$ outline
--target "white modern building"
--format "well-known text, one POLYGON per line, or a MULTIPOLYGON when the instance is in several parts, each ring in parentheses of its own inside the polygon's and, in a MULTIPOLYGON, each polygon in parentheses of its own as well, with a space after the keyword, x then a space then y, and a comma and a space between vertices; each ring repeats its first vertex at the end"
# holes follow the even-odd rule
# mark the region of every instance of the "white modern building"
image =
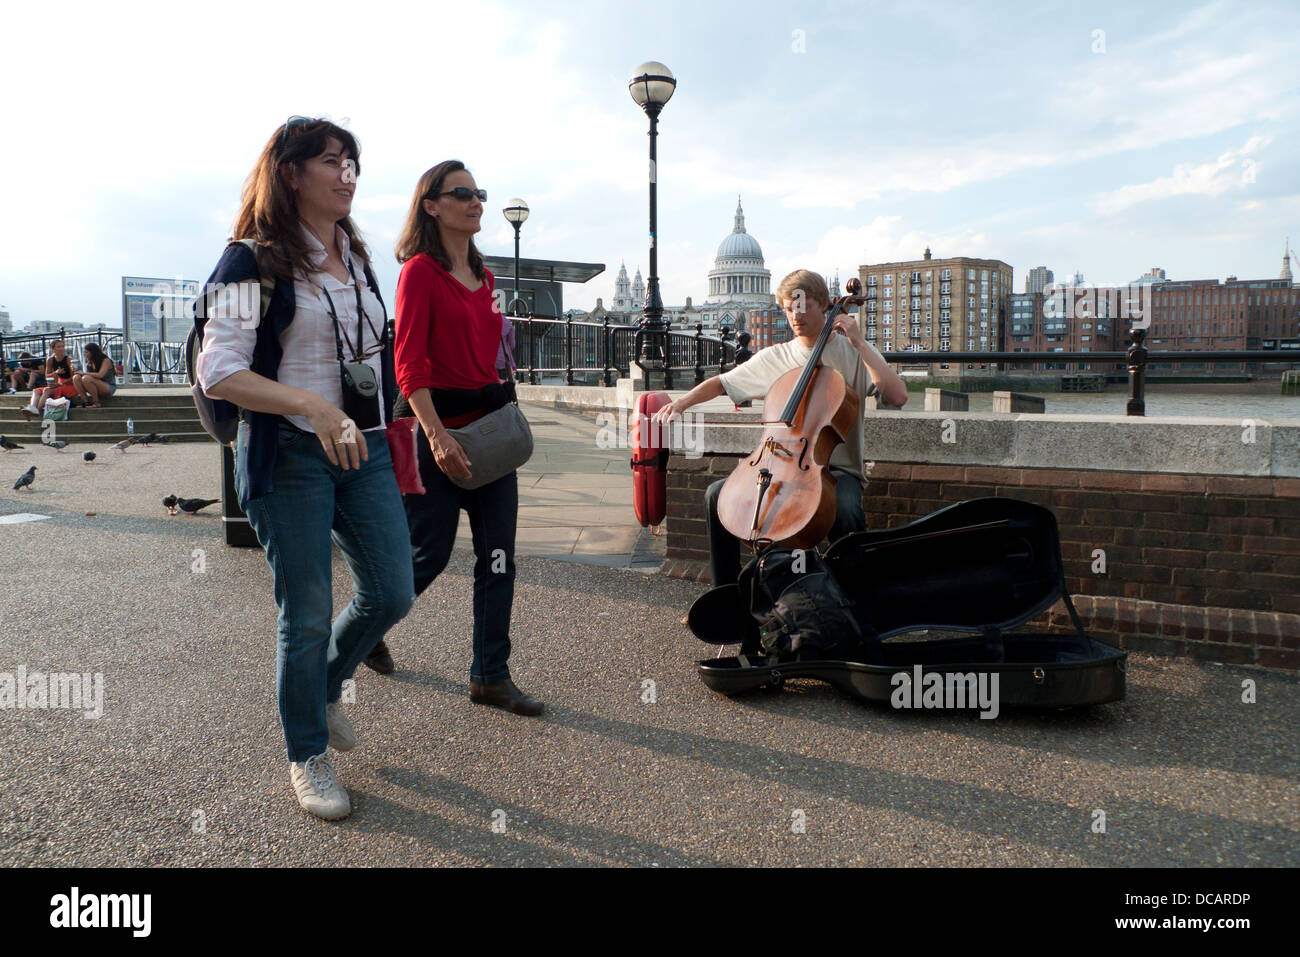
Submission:
POLYGON ((81 322, 42 320, 32 320, 25 329, 26 333, 34 335, 47 335, 59 333, 61 330, 66 333, 72 333, 85 331, 85 327, 81 322))

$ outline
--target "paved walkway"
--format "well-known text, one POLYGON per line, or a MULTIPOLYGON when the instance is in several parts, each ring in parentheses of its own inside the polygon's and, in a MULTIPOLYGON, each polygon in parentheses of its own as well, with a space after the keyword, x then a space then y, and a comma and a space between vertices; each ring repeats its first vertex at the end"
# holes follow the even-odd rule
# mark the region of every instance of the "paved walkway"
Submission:
MULTIPOLYGON (((335 763, 355 802, 352 817, 333 825, 305 816, 291 796, 275 697, 275 616, 268 569, 261 552, 221 546, 216 515, 168 518, 159 500, 168 493, 212 497, 218 493, 215 446, 190 445, 105 452, 89 466, 78 455, 37 448, 0 457, 0 517, 39 513, 45 520, 0 526, 0 691, 17 670, 103 674, 103 715, 93 721, 72 710, 0 708, 0 866, 123 865, 1019 865, 1300 866, 1300 768, 1293 742, 1300 715, 1300 683, 1268 672, 1132 656, 1127 701, 1079 713, 976 716, 860 706, 818 683, 792 682, 780 693, 730 699, 708 692, 693 671, 707 652, 679 623, 702 585, 617 568, 521 556, 512 624, 514 677, 548 704, 542 719, 525 719, 468 702, 472 559, 463 549, 388 638, 400 669, 386 679, 361 668, 349 712, 362 743, 335 763), (12 481, 31 464, 39 466, 35 492, 12 492, 12 481), (1245 678, 1257 682, 1257 703, 1241 703, 1245 678), (1099 809, 1106 814, 1106 833, 1093 831, 1099 809)), ((595 450, 591 419, 530 409, 541 445, 522 498, 540 551, 569 541, 569 558, 623 558, 632 508, 605 496, 628 487, 625 450, 595 450), (593 532, 606 517, 616 522, 603 553, 593 532)), ((333 591, 339 603, 352 593, 345 565, 335 562, 333 591)))
MULTIPOLYGON (((637 522, 633 505, 630 449, 600 448, 596 439, 601 427, 592 416, 545 407, 524 406, 536 441, 534 456, 519 473, 520 508, 516 550, 518 554, 653 571, 662 563, 667 535, 656 536, 637 522)), ((457 544, 467 547, 470 541, 469 525, 463 514, 457 544)))

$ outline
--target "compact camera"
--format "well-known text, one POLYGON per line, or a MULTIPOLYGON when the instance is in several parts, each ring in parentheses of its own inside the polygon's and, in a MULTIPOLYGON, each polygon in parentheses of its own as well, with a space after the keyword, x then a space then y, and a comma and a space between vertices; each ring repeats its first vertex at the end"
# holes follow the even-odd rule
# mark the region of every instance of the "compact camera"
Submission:
POLYGON ((358 362, 342 362, 343 406, 345 414, 352 419, 359 430, 365 430, 379 426, 382 422, 380 412, 378 395, 379 387, 374 370, 368 365, 358 362))
POLYGON ((344 362, 343 367, 343 383, 346 388, 354 390, 359 395, 364 398, 370 398, 378 395, 378 384, 374 371, 369 365, 359 362, 344 362))

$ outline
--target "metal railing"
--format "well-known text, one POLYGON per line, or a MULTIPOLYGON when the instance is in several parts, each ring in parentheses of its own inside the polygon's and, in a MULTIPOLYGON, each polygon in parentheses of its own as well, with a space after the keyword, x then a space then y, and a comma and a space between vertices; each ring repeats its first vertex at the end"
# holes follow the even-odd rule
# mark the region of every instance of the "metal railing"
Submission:
MULTIPOLYGON (((640 352, 643 335, 638 326, 613 324, 606 319, 601 323, 530 317, 514 319, 515 331, 514 357, 519 377, 535 385, 545 376, 563 376, 565 384, 572 385, 579 378, 612 387, 618 377, 627 377, 640 352)), ((735 345, 727 341, 727 329, 721 339, 704 335, 702 326, 698 324, 694 333, 671 331, 666 335, 669 362, 667 368, 668 387, 672 388, 672 380, 702 382, 706 376, 734 364, 735 345)), ((661 346, 656 352, 661 360, 664 350, 661 346)))
POLYGON ((1016 365, 1042 362, 1065 363, 1111 364, 1111 373, 1127 369, 1130 387, 1130 395, 1126 410, 1128 415, 1142 416, 1145 410, 1145 377, 1149 366, 1156 364, 1167 367, 1184 364, 1219 362, 1237 364, 1256 363, 1300 368, 1300 349, 1260 350, 1169 351, 1151 352, 1144 346, 1145 330, 1133 330, 1130 347, 1124 352, 954 352, 948 351, 930 352, 910 351, 881 353, 887 362, 901 364, 943 364, 1016 365))
POLYGON ((50 343, 63 339, 66 351, 73 359, 74 366, 80 366, 83 346, 87 343, 96 341, 115 365, 119 382, 174 384, 185 383, 184 343, 126 341, 121 333, 101 330, 67 333, 61 330, 56 333, 9 335, 0 335, 0 352, 7 370, 16 366, 22 351, 30 352, 33 358, 42 360, 49 355, 50 343))
POLYGON ((98 330, 68 333, 61 330, 56 333, 8 335, 0 335, 0 355, 6 371, 17 366, 21 353, 28 352, 35 359, 44 360, 50 353, 50 343, 62 339, 67 354, 72 358, 74 366, 80 367, 83 347, 90 342, 96 342, 115 364, 120 375, 123 364, 123 342, 121 333, 98 330))

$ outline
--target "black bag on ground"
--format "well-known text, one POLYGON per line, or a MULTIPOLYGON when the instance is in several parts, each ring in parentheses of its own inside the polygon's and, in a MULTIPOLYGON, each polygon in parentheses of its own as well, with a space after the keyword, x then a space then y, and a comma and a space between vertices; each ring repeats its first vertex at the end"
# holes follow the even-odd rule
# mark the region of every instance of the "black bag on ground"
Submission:
POLYGON ((845 593, 816 549, 793 550, 769 546, 742 570, 739 581, 742 596, 748 596, 750 612, 759 627, 759 646, 741 650, 765 655, 778 660, 848 660, 871 663, 879 660, 878 643, 868 617, 845 593))

